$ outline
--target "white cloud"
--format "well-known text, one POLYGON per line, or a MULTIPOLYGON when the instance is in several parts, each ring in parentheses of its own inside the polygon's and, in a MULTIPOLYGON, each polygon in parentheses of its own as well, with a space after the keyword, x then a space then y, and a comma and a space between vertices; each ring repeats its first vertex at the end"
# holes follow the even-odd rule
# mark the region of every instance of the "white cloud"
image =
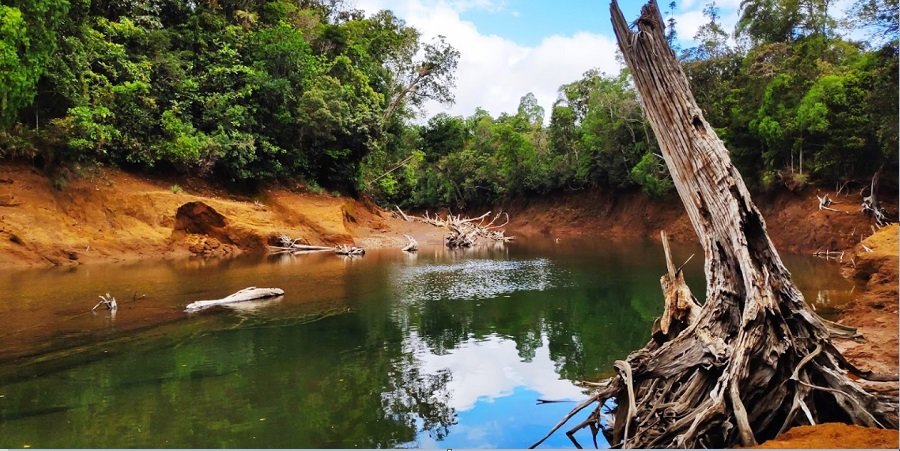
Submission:
POLYGON ((448 404, 459 412, 470 410, 480 401, 491 402, 496 399, 512 395, 516 387, 526 387, 539 393, 543 399, 570 400, 580 400, 584 398, 583 391, 567 380, 561 378, 557 372, 555 364, 550 358, 548 340, 546 336, 542 336, 542 345, 535 350, 535 354, 529 363, 519 359, 514 341, 493 335, 484 340, 469 339, 448 353, 441 355, 432 354, 417 335, 411 334, 407 344, 421 361, 422 373, 431 374, 448 369, 453 375, 447 387, 452 394, 448 404))
POLYGON ((678 37, 680 41, 692 41, 697 31, 707 20, 700 11, 692 11, 675 15, 676 24, 675 29, 678 37))
MULTIPOLYGON (((684 13, 675 15, 676 23, 675 27, 679 41, 693 45, 693 39, 700 27, 710 21, 704 16, 701 11, 691 11, 684 13)), ((720 12, 721 15, 719 21, 722 28, 730 37, 733 34, 735 26, 739 18, 738 12, 734 11, 729 12, 720 12)))
POLYGON ((472 114, 476 107, 482 107, 495 116, 503 112, 515 113, 520 98, 531 91, 547 112, 547 121, 552 104, 556 99, 559 86, 579 79, 586 70, 596 67, 609 73, 616 73, 620 69, 615 60, 616 45, 613 38, 591 33, 581 32, 569 36, 555 35, 546 37, 536 46, 523 46, 503 37, 481 33, 472 22, 461 19, 460 12, 468 8, 497 9, 505 8, 505 2, 492 0, 357 0, 357 7, 371 13, 387 8, 421 32, 425 41, 437 35, 445 35, 449 43, 461 52, 457 74, 456 103, 448 108, 433 102, 425 105, 425 116, 429 117, 439 112, 465 116, 472 114))

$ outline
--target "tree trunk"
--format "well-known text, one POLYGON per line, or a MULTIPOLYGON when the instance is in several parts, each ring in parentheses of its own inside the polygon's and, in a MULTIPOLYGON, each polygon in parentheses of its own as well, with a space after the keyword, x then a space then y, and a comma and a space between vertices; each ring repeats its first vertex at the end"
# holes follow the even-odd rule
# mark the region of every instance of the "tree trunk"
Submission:
POLYGON ((830 342, 834 327, 817 316, 805 303, 768 236, 765 223, 720 139, 704 118, 691 93, 689 83, 664 36, 664 23, 654 0, 644 6, 632 32, 615 0, 610 5, 616 36, 678 192, 704 250, 707 299, 693 323, 666 341, 651 340, 646 347, 615 363, 618 375, 597 385, 602 388, 591 399, 599 404, 585 426, 602 429, 612 445, 627 448, 693 448, 751 446, 795 425, 835 421, 878 427, 897 427, 897 398, 870 394, 848 377, 847 370, 861 377, 881 379, 851 366, 830 342), (612 425, 600 424, 601 409, 614 411, 612 425), (605 400, 616 399, 616 408, 603 407, 605 400))

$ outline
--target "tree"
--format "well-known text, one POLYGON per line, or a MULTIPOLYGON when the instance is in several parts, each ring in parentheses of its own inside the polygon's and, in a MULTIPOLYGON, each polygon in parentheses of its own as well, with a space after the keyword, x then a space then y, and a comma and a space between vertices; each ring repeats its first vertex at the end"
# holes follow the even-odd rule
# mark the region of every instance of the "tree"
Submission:
POLYGON ((383 116, 385 120, 393 116, 396 111, 403 105, 408 104, 414 107, 421 107, 426 100, 434 100, 443 103, 453 103, 453 97, 452 90, 455 86, 455 72, 460 54, 456 49, 449 44, 444 36, 438 36, 432 42, 425 45, 423 49, 423 55, 420 60, 399 62, 396 68, 395 83, 392 89, 390 102, 383 116))
POLYGON ((736 35, 749 38, 754 44, 777 42, 785 42, 809 35, 832 36, 835 24, 834 20, 827 13, 832 0, 742 0, 740 6, 741 14, 736 29, 736 35))
POLYGON ((698 44, 698 46, 685 51, 686 59, 703 60, 722 57, 730 51, 729 47, 727 43, 728 35, 724 30, 721 24, 721 18, 718 7, 715 1, 711 1, 704 6, 703 11, 704 16, 709 21, 697 29, 694 39, 698 44))
POLYGON ((540 106, 534 94, 530 92, 521 97, 517 111, 517 115, 524 120, 531 126, 541 127, 543 125, 544 115, 544 108, 540 106))
POLYGON ((669 7, 667 14, 666 27, 667 25, 666 38, 667 42, 672 49, 678 50, 676 24, 675 12, 677 8, 677 2, 673 0, 669 3, 669 7))
POLYGON ((455 116, 451 116, 445 113, 439 113, 431 118, 421 132, 423 144, 428 161, 435 161, 451 153, 463 150, 466 146, 467 134, 465 122, 463 118, 455 116))
POLYGON ((793 36, 793 30, 798 20, 799 12, 796 8, 796 1, 788 2, 781 0, 742 0, 740 4, 740 17, 736 26, 735 34, 749 38, 753 44, 789 41, 793 36))
POLYGON ((615 396, 612 427, 604 431, 611 445, 626 448, 682 448, 752 446, 802 422, 848 421, 866 426, 897 428, 897 398, 868 393, 846 373, 869 379, 896 380, 896 376, 878 377, 853 367, 834 347, 831 336, 850 335, 845 328, 821 319, 806 304, 768 236, 765 222, 713 129, 706 123, 672 50, 665 44, 660 13, 654 1, 644 5, 634 33, 614 0, 610 6, 614 30, 674 182, 704 252, 707 287, 706 303, 698 306, 669 258, 662 286, 680 288, 666 291, 666 311, 654 331, 653 338, 644 348, 615 363, 617 375, 597 385, 600 390, 572 412, 599 403, 582 427, 606 428, 599 420, 606 401, 615 396))
POLYGON ((36 94, 37 83, 50 60, 56 45, 56 30, 69 9, 69 0, 12 0, 0 5, 0 127, 5 128, 13 122, 21 109, 31 104, 36 94))

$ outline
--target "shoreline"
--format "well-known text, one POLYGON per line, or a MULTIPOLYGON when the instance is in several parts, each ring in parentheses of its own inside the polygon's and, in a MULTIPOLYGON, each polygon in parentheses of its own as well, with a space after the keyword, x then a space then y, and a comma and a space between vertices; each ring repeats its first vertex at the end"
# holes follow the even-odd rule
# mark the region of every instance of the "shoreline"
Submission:
MULTIPOLYGON (((55 189, 50 179, 26 164, 1 163, 0 176, 0 267, 8 270, 60 267, 88 264, 181 259, 194 256, 214 258, 261 253, 282 234, 321 245, 353 244, 369 248, 401 248, 406 242, 405 234, 413 235, 422 245, 442 244, 444 230, 426 224, 402 221, 389 211, 354 199, 279 188, 266 189, 253 199, 227 195, 198 182, 186 188, 113 169, 99 169, 89 176, 73 180, 62 190, 55 189)), ((835 343, 853 364, 879 373, 898 373, 898 225, 893 225, 871 233, 870 219, 859 214, 852 197, 838 197, 837 212, 817 210, 812 189, 799 193, 785 192, 758 196, 771 238, 781 251, 808 253, 821 249, 844 251, 841 273, 859 289, 853 301, 843 307, 837 321, 858 328, 864 337, 861 341, 839 340, 835 343)), ((513 201, 503 207, 510 213, 509 233, 556 240, 578 237, 602 236, 615 238, 654 239, 662 228, 676 241, 691 242, 696 238, 679 202, 653 201, 637 193, 619 195, 597 192, 553 195, 542 199, 513 201)), ((864 427, 854 435, 829 424, 794 429, 769 442, 782 447, 835 446, 834 435, 859 438, 841 442, 841 447, 897 447, 896 435, 866 433, 864 427), (876 434, 883 442, 871 442, 876 434)), ((898 382, 866 385, 896 396, 898 382)))

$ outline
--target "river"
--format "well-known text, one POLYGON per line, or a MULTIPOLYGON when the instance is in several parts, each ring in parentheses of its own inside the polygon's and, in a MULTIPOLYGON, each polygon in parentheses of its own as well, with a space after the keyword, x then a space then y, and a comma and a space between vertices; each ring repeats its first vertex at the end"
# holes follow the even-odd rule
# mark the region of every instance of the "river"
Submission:
MULTIPOLYGON (((573 382, 609 376, 613 361, 646 344, 652 322, 663 310, 659 278, 665 267, 659 244, 590 240, 555 242, 534 238, 504 246, 455 251, 430 246, 411 256, 394 249, 375 250, 358 259, 319 254, 287 258, 255 257, 226 260, 190 260, 101 265, 52 270, 5 271, 0 278, 0 447, 290 448, 411 447, 469 448, 476 447, 523 448, 536 441, 586 394, 573 382), (194 300, 219 298, 248 286, 279 287, 287 293, 282 298, 237 309, 219 308, 195 314, 183 313, 183 307, 194 300), (110 292, 120 301, 117 313, 89 312, 100 294, 110 292), (537 404, 538 398, 563 402, 537 404)), ((786 256, 786 263, 809 302, 825 315, 850 296, 851 284, 839 276, 837 265, 808 257, 786 256)), ((686 265, 687 282, 702 300, 702 253, 686 265)), ((573 447, 561 431, 544 444, 548 447, 573 447)), ((698 249, 675 246, 675 258, 681 262, 698 249)), ((586 431, 578 437, 586 446, 590 439, 586 431)))

